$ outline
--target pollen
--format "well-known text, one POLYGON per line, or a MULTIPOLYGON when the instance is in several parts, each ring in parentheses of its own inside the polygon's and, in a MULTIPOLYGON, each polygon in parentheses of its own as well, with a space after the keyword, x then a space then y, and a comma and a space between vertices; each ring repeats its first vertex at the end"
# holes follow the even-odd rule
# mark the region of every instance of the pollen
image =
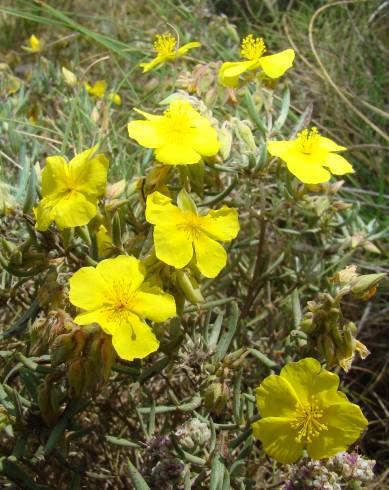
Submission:
POLYGON ((185 136, 191 129, 192 125, 188 104, 184 103, 180 103, 182 104, 177 104, 164 112, 164 128, 168 137, 173 142, 178 138, 185 136))
POLYGON ((310 154, 313 151, 319 137, 319 133, 316 127, 312 127, 312 130, 305 129, 298 134, 298 143, 302 152, 306 154, 310 154))
POLYGON ((176 226, 177 228, 183 230, 187 235, 187 239, 192 241, 196 239, 199 235, 199 231, 201 231, 201 225, 202 217, 190 212, 186 212, 183 217, 185 221, 176 226))
POLYGON ((242 57, 251 60, 259 59, 266 51, 266 47, 263 38, 259 37, 255 38, 251 33, 242 40, 240 53, 242 57))
POLYGON ((154 47, 155 51, 160 55, 165 56, 174 55, 176 47, 177 41, 170 33, 163 33, 165 34, 155 36, 154 47))
POLYGON ((296 416, 294 420, 291 424, 292 428, 297 430, 298 434, 296 438, 296 442, 310 442, 319 435, 322 430, 327 430, 327 426, 319 421, 323 416, 323 410, 319 408, 319 403, 315 397, 311 397, 310 402, 304 404, 299 402, 296 406, 296 416))

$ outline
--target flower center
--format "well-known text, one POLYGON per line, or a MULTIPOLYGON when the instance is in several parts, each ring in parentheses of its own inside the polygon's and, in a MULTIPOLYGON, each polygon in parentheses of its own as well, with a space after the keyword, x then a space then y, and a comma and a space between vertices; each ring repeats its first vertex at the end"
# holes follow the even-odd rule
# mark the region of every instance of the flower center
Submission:
POLYGON ((242 40, 240 53, 242 57, 251 60, 259 59, 266 51, 266 47, 263 38, 257 37, 256 39, 251 33, 242 40))
POLYGON ((183 212, 184 222, 177 225, 177 228, 184 231, 187 235, 187 239, 192 241, 198 236, 201 222, 201 217, 193 213, 189 212, 183 212))
POLYGON ((165 56, 173 55, 174 54, 177 41, 170 33, 163 33, 165 34, 155 36, 154 48, 156 52, 160 55, 165 56))
POLYGON ((316 127, 313 126, 311 130, 305 129, 297 134, 297 140, 299 147, 300 151, 306 154, 310 154, 315 148, 319 135, 318 131, 316 127))
POLYGON ((323 410, 319 408, 319 404, 316 398, 311 396, 311 401, 305 404, 299 403, 296 406, 296 416, 294 420, 291 424, 292 428, 297 430, 298 434, 296 438, 296 442, 310 442, 319 435, 320 432, 328 429, 326 425, 320 422, 323 416, 323 410))
POLYGON ((130 326, 132 330, 132 341, 136 338, 134 330, 132 328, 130 318, 133 314, 132 312, 132 308, 134 296, 134 292, 130 289, 128 284, 121 280, 114 280, 113 283, 109 300, 111 313, 111 319, 116 322, 120 324, 125 324, 130 326))
POLYGON ((180 141, 189 132, 192 127, 191 120, 187 105, 184 101, 183 103, 171 105, 169 109, 165 111, 163 120, 166 133, 171 142, 176 143, 180 141))

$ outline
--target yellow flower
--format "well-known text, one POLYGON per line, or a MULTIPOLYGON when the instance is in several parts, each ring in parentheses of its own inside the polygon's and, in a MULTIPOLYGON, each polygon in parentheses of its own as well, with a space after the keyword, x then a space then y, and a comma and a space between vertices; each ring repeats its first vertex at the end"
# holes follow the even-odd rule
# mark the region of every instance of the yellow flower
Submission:
POLYGON ((42 173, 42 199, 34 210, 36 221, 36 228, 42 231, 46 230, 53 220, 60 229, 85 225, 96 215, 98 198, 104 195, 105 191, 109 161, 103 154, 94 155, 98 147, 96 146, 75 156, 68 164, 62 156, 51 156, 46 159, 46 165, 42 173))
POLYGON ((97 80, 92 87, 88 82, 84 82, 84 86, 87 92, 91 95, 99 98, 103 98, 104 97, 107 86, 106 81, 104 80, 97 80))
POLYGON ((282 369, 280 375, 271 375, 266 378, 257 389, 257 406, 262 418, 252 425, 254 436, 260 440, 266 453, 281 463, 288 464, 295 462, 301 455, 305 447, 310 457, 317 460, 327 458, 347 449, 349 445, 356 441, 368 423, 358 405, 351 403, 343 393, 338 391, 339 379, 337 375, 326 370, 322 370, 319 362, 311 358, 307 358, 297 362, 289 363, 282 369))
POLYGON ((239 78, 244 72, 255 70, 261 68, 268 77, 275 79, 283 75, 293 64, 295 54, 293 49, 287 49, 276 54, 268 56, 263 56, 266 51, 266 47, 263 38, 254 38, 251 33, 242 40, 240 55, 248 61, 230 62, 223 63, 219 71, 219 79, 222 84, 227 87, 237 87, 239 78))
POLYGON ((43 48, 43 44, 39 38, 32 34, 28 40, 29 46, 22 46, 22 49, 28 52, 33 53, 37 53, 41 52, 43 48))
POLYGON ((276 156, 285 161, 290 172, 296 176, 301 181, 308 184, 316 184, 326 182, 330 179, 331 173, 335 175, 342 175, 354 172, 353 168, 349 162, 336 152, 343 151, 347 148, 338 145, 330 139, 320 136, 316 128, 314 126, 310 131, 306 129, 299 133, 296 139, 289 141, 270 141, 267 143, 269 152, 272 156, 276 156))
POLYGON ((221 270, 226 265, 227 257, 225 249, 215 240, 230 241, 236 237, 239 231, 239 226, 237 210, 224 206, 217 211, 212 210, 206 215, 202 216, 197 214, 197 210, 185 191, 181 191, 178 196, 178 207, 171 203, 171 199, 156 191, 148 196, 146 206, 146 220, 155 225, 154 232, 154 241, 157 258, 169 265, 179 268, 186 266, 192 259, 194 250, 197 266, 203 275, 211 278, 217 276, 221 270))
POLYGON ((109 93, 107 98, 108 98, 109 101, 118 106, 120 106, 122 102, 121 98, 119 94, 114 92, 110 92, 112 93, 109 93))
POLYGON ((200 42, 192 42, 185 44, 179 48, 176 47, 177 41, 171 34, 167 33, 155 36, 154 48, 157 54, 157 56, 151 61, 147 63, 141 63, 139 66, 143 68, 143 72, 147 72, 168 61, 171 61, 183 56, 185 56, 188 51, 194 48, 201 46, 200 42))
POLYGON ((101 261, 96 267, 81 267, 70 279, 70 285, 69 298, 72 304, 87 311, 79 314, 74 321, 80 325, 99 324, 106 333, 112 335, 112 342, 116 351, 121 358, 131 361, 136 358, 143 358, 158 349, 159 343, 152 330, 142 319, 146 318, 157 322, 163 322, 176 315, 176 311, 174 298, 157 287, 150 287, 144 283, 145 271, 140 261, 134 257, 121 255, 115 258, 101 261))
POLYGON ((194 109, 188 101, 181 100, 172 101, 168 109, 162 116, 154 115, 135 109, 139 113, 147 119, 131 121, 128 125, 129 136, 134 139, 141 145, 147 148, 155 148, 155 158, 162 163, 172 165, 194 164, 199 162, 202 156, 213 156, 221 149, 216 130, 211 126, 210 121, 194 109))

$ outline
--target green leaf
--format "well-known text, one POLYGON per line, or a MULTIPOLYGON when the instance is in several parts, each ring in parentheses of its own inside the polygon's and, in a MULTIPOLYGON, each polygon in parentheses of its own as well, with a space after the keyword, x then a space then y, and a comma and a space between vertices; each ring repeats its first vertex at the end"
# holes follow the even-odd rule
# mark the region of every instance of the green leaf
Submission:
POLYGON ((137 469, 132 463, 129 459, 128 461, 128 468, 130 476, 132 483, 134 486, 135 490, 150 490, 149 486, 144 479, 137 469))
POLYGON ((216 355, 217 359, 221 359, 225 356, 237 330, 239 317, 239 309, 237 304, 234 300, 231 305, 230 316, 228 320, 228 328, 227 332, 222 335, 216 349, 216 355))

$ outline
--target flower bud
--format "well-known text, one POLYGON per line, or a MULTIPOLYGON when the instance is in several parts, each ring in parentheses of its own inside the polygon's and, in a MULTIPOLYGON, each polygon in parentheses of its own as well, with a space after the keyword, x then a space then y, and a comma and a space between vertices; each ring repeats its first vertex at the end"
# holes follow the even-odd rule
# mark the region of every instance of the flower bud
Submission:
POLYGON ((177 204, 179 208, 183 211, 187 211, 192 213, 197 214, 197 207, 193 199, 187 191, 183 188, 178 194, 177 199, 177 204))
POLYGON ((72 332, 65 334, 59 335, 54 341, 51 347, 50 355, 51 357, 51 363, 54 367, 60 364, 69 360, 73 357, 76 345, 76 341, 74 337, 72 332))
POLYGON ((75 87, 77 85, 78 81, 76 75, 65 67, 62 67, 62 72, 65 83, 71 87, 75 87))
POLYGON ((107 184, 105 196, 109 199, 115 199, 122 195, 126 188, 127 181, 124 179, 121 180, 116 182, 112 184, 107 184))
POLYGON ((113 217, 112 222, 112 241, 115 246, 121 249, 122 247, 122 235, 120 217, 118 213, 119 212, 116 212, 113 217))
POLYGON ((333 366, 335 362, 335 352, 336 354, 335 346, 330 336, 324 334, 323 339, 323 345, 325 357, 329 368, 333 366))
POLYGON ((362 275, 356 278, 352 283, 351 291, 354 296, 361 299, 368 300, 374 295, 379 284, 386 276, 386 273, 378 273, 376 274, 372 274, 362 275))
POLYGON ((256 146, 254 137, 251 129, 247 123, 243 121, 241 121, 237 119, 236 121, 237 125, 237 130, 238 134, 242 141, 246 144, 249 151, 252 152, 257 152, 257 148, 256 146))
POLYGON ((216 415, 220 415, 225 407, 228 400, 229 395, 229 391, 228 386, 224 383, 218 382, 214 382, 208 386, 204 394, 204 404, 207 410, 211 411, 216 413, 216 415))
POLYGON ((115 351, 112 345, 112 341, 110 336, 104 335, 103 339, 100 345, 100 353, 102 364, 102 371, 103 381, 107 381, 109 377, 113 363, 116 357, 115 351))
POLYGON ((305 317, 300 323, 299 328, 304 332, 308 334, 312 334, 316 329, 316 325, 313 319, 313 317, 305 317))
POLYGON ((198 288, 196 281, 185 271, 179 270, 174 273, 174 275, 177 280, 178 285, 185 297, 189 302, 193 304, 197 304, 203 302, 204 300, 199 287, 198 288))
POLYGON ((86 378, 85 365, 82 359, 75 359, 70 365, 69 370, 68 368, 67 376, 69 384, 70 396, 77 397, 81 396, 81 394, 85 391, 86 387, 86 378))
POLYGON ((222 155, 223 160, 227 160, 231 152, 232 142, 232 133, 228 122, 224 122, 218 134, 219 140, 221 144, 220 151, 221 157, 222 155))

